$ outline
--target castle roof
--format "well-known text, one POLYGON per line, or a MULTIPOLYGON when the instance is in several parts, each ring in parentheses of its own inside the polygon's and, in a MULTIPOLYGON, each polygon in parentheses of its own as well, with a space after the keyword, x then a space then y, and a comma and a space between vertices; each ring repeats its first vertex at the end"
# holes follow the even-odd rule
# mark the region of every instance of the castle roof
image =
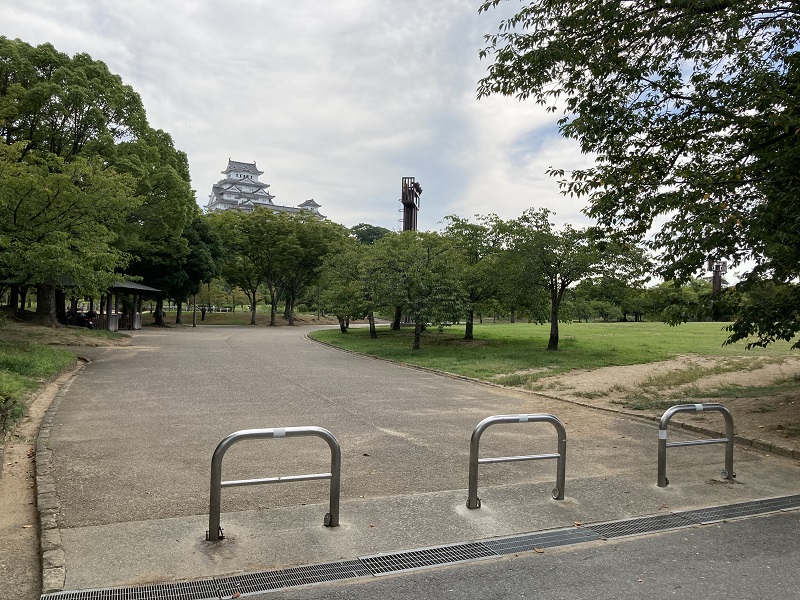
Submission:
POLYGON ((249 163, 234 161, 229 158, 227 169, 221 172, 224 174, 227 174, 231 172, 243 172, 252 173, 257 175, 261 175, 265 172, 258 170, 255 162, 249 163))

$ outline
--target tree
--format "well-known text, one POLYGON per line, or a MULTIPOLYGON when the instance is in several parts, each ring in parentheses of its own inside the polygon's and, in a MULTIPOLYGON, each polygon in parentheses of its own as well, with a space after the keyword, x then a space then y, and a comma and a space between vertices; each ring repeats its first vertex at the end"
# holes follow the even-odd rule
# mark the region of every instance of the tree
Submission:
MULTIPOLYGON (((38 194, 9 198, 12 203, 30 208, 38 201, 42 210, 33 212, 40 224, 47 222, 53 235, 41 239, 37 255, 50 271, 45 279, 40 271, 37 313, 53 321, 54 289, 65 284, 66 276, 75 287, 73 292, 97 292, 120 275, 130 262, 129 276, 155 270, 150 258, 159 266, 177 261, 186 249, 181 240, 183 230, 197 214, 185 153, 176 151, 168 134, 149 128, 140 96, 102 63, 83 53, 69 57, 47 44, 34 47, 20 41, 0 37, 0 138, 16 149, 19 168, 31 169, 38 165, 38 194), (86 231, 80 235, 76 219, 97 223, 95 234, 111 250, 98 246, 85 253, 86 246, 78 243, 65 247, 58 239, 88 239, 86 231), (93 275, 83 277, 76 268, 68 268, 66 255, 93 275), (106 260, 102 264, 96 260, 101 254, 106 260)), ((19 181, 3 181, 7 194, 19 193, 19 181)), ((6 274, 19 277, 25 273, 15 272, 6 274)))
MULTIPOLYGON (((371 315, 372 309, 362 286, 363 280, 362 261, 367 252, 367 247, 351 238, 342 238, 336 246, 326 257, 322 271, 321 282, 321 300, 326 312, 336 315, 342 333, 347 333, 347 325, 350 319, 361 318, 367 313, 371 315)), ((370 332, 372 337, 377 337, 374 328, 374 318, 370 318, 370 332)))
POLYGON ((57 285, 69 285, 77 296, 99 292, 114 282, 116 269, 125 264, 127 257, 112 245, 126 217, 136 206, 130 178, 105 167, 99 159, 76 158, 69 162, 53 154, 40 155, 26 154, 27 142, 19 142, 9 147, 0 140, 0 274, 37 287, 37 313, 47 324, 56 325, 55 290, 57 285))
POLYGON ((286 243, 282 244, 283 254, 280 258, 284 271, 285 291, 287 299, 286 310, 289 326, 294 324, 293 315, 295 302, 304 288, 316 282, 325 259, 333 245, 346 235, 344 228, 328 221, 323 221, 311 213, 303 212, 286 216, 285 229, 286 243))
POLYGON ((546 209, 528 209, 517 219, 506 222, 501 226, 508 249, 505 257, 509 275, 520 289, 541 288, 548 292, 550 308, 550 333, 547 350, 558 350, 559 336, 559 310, 567 288, 573 283, 599 272, 603 258, 598 248, 592 244, 587 231, 574 229, 570 224, 558 231, 550 221, 550 211, 546 209))
POLYGON ((361 223, 349 229, 350 232, 360 243, 369 245, 375 242, 391 232, 390 230, 382 227, 364 223, 361 223))
MULTIPOLYGON (((553 111, 564 109, 559 125, 562 134, 579 142, 583 152, 596 155, 593 167, 575 171, 562 184, 565 192, 589 199, 588 214, 598 219, 600 225, 619 236, 640 237, 651 231, 651 246, 658 251, 660 275, 688 281, 708 259, 728 258, 735 264, 751 265, 747 286, 789 284, 800 275, 800 127, 800 8, 788 0, 722 2, 696 1, 619 3, 598 0, 558 0, 527 4, 489 37, 482 56, 494 59, 479 87, 479 96, 501 94, 533 99, 553 111)), ((742 326, 767 343, 771 338, 793 338, 800 328, 797 318, 764 321, 744 312, 742 326)), ((497 6, 501 0, 484 1, 481 12, 497 6)), ((792 314, 792 306, 786 305, 782 312, 792 314)), ((550 172, 564 175, 558 167, 550 172)))
POLYGON ((496 215, 478 217, 478 223, 472 223, 454 215, 445 216, 446 225, 443 234, 452 240, 456 253, 460 258, 465 293, 466 307, 465 340, 472 340, 474 336, 474 316, 477 305, 494 297, 499 285, 496 260, 501 249, 500 239, 495 227, 498 222, 496 215))
POLYGON ((209 224, 221 241, 220 275, 232 289, 241 289, 247 297, 250 304, 251 324, 255 326, 259 293, 265 277, 265 255, 262 243, 263 236, 257 235, 260 229, 263 233, 262 222, 249 218, 252 216, 239 211, 226 211, 208 215, 209 224))
POLYGON ((435 233, 405 231, 401 233, 387 235, 373 245, 367 262, 364 267, 375 279, 375 289, 381 305, 388 308, 398 306, 415 324, 412 350, 419 350, 422 328, 428 322, 440 323, 453 320, 463 312, 463 296, 461 292, 462 283, 454 261, 452 245, 443 237, 435 233))

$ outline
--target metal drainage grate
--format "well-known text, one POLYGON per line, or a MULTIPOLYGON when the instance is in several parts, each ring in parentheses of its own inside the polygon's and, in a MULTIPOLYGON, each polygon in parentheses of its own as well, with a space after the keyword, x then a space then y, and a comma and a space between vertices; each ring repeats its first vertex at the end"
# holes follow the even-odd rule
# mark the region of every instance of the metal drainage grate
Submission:
POLYGON ((557 530, 487 540, 482 543, 498 554, 503 555, 530 551, 540 548, 549 548, 586 542, 600 539, 600 535, 590 529, 573 527, 573 528, 557 530))
POLYGON ((800 495, 759 500, 709 508, 685 511, 676 514, 701 524, 705 524, 738 518, 778 511, 795 509, 800 507, 800 495))
POLYGON ((238 593, 254 593, 316 583, 371 576, 372 572, 368 569, 358 560, 350 560, 321 564, 219 578, 215 581, 219 586, 220 596, 232 596, 238 593))
POLYGON ((459 544, 421 549, 404 552, 368 556, 359 558, 375 575, 394 573, 447 564, 454 564, 484 558, 499 556, 480 542, 459 544))
POLYGON ((771 511, 764 507, 762 503, 757 502, 744 503, 718 507, 685 511, 678 513, 683 517, 699 524, 704 524, 713 523, 729 519, 751 516, 771 511))
POLYGON ((666 514, 605 523, 586 525, 587 528, 597 533, 600 537, 604 539, 637 535, 690 526, 698 524, 682 517, 678 514, 666 514))
POLYGON ((225 577, 202 581, 155 584, 132 587, 57 592, 42 595, 41 600, 215 600, 240 594, 250 594, 324 582, 373 576, 465 562, 521 552, 598 540, 638 535, 692 526, 733 518, 800 508, 800 494, 708 508, 587 525, 579 528, 571 528, 497 538, 489 540, 368 556, 357 559, 225 577))
POLYGON ((761 501, 768 511, 800 508, 800 495, 789 496, 766 499, 761 501))

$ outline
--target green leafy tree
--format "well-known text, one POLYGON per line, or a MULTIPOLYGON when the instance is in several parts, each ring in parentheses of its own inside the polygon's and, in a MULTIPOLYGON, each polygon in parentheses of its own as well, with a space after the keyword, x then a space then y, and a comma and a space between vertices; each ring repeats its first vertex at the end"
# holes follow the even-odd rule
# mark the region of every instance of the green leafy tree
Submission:
POLYGON ((489 300, 495 296, 499 287, 498 254, 501 249, 500 236, 495 227, 498 222, 496 215, 479 216, 476 224, 455 215, 445 216, 445 227, 443 235, 451 239, 456 255, 459 259, 465 294, 466 318, 464 340, 474 339, 474 320, 476 309, 481 303, 489 300))
POLYGON ((251 316, 251 325, 255 325, 259 295, 259 290, 264 283, 266 257, 262 243, 263 223, 254 219, 250 219, 251 215, 238 211, 225 211, 208 215, 208 221, 220 241, 221 250, 220 275, 230 288, 242 290, 249 301, 251 316))
POLYGON ((672 281, 663 282, 654 288, 650 290, 650 298, 654 308, 665 322, 674 325, 689 321, 700 321, 710 318, 712 306, 712 287, 710 282, 702 279, 692 279, 688 282, 672 281))
MULTIPOLYGON (((323 266, 321 278, 321 301, 326 313, 330 313, 336 315, 342 333, 347 333, 349 320, 359 318, 372 313, 372 306, 365 293, 362 262, 369 249, 364 245, 351 238, 343 237, 327 256, 323 266)), ((374 332, 374 318, 371 318, 371 336, 374 332)))
POLYGON ((375 242, 391 232, 391 230, 382 227, 364 223, 361 223, 349 229, 350 232, 360 243, 369 245, 375 242))
POLYGON ((412 348, 419 351, 422 328, 428 322, 440 323, 455 320, 464 310, 462 282, 453 257, 454 248, 448 240, 435 233, 406 231, 385 236, 373 245, 365 268, 375 279, 375 289, 381 305, 388 308, 398 306, 415 324, 412 348))
POLYGON ((283 256, 279 257, 283 271, 283 278, 285 282, 286 310, 289 325, 294 325, 294 305, 301 292, 318 280, 321 268, 326 257, 334 246, 346 236, 346 229, 328 221, 323 221, 309 213, 301 212, 289 215, 283 220, 285 241, 281 246, 284 250, 283 256))
MULTIPOLYGON (((34 47, 20 41, 0 37, 0 137, 9 145, 20 150, 16 159, 23 165, 45 164, 50 172, 39 171, 42 191, 55 190, 56 197, 43 200, 48 221, 61 237, 75 237, 74 215, 97 220, 97 235, 105 235, 104 243, 115 248, 110 252, 97 247, 95 253, 117 257, 116 262, 96 263, 96 256, 82 256, 80 247, 69 248, 71 257, 96 273, 96 282, 87 288, 85 280, 75 269, 64 269, 55 258, 65 251, 51 235, 36 254, 51 266, 48 281, 38 278, 38 313, 52 322, 54 314, 54 292, 68 277, 74 285, 72 293, 99 292, 113 274, 139 276, 155 268, 149 261, 164 267, 180 260, 187 250, 180 236, 198 211, 190 184, 186 154, 176 151, 168 134, 149 128, 140 96, 100 62, 83 53, 69 57, 47 44, 34 47), (76 196, 75 191, 99 185, 100 180, 107 183, 102 199, 87 203, 76 196), (112 217, 105 214, 106 207, 113 204, 117 213, 112 217), (67 191, 63 183, 64 177, 71 178, 72 190, 67 191), (55 219, 54 214, 63 209, 65 214, 55 219), (66 196, 72 196, 73 202, 62 203, 66 196), (115 178, 117 182, 112 189, 110 182, 115 178)), ((24 204, 33 198, 17 198, 10 201, 24 204)), ((7 191, 17 183, 5 182, 7 191)))
POLYGON ((4 276, 37 286, 37 313, 47 324, 56 325, 55 289, 66 281, 77 296, 98 293, 115 281, 115 269, 125 264, 127 257, 113 246, 118 232, 128 215, 136 206, 131 179, 104 166, 100 160, 77 157, 69 162, 53 154, 40 155, 24 154, 27 142, 19 142, 10 146, 0 141, 0 271, 4 276))
MULTIPOLYGON (((667 279, 689 280, 708 258, 727 258, 738 264, 751 265, 747 287, 790 285, 800 274, 800 109, 800 15, 796 3, 788 0, 721 2, 607 2, 599 0, 557 1, 527 3, 511 18, 503 22, 498 33, 488 36, 482 55, 493 59, 486 77, 479 83, 479 95, 500 94, 532 99, 553 111, 564 110, 559 125, 562 135, 579 141, 582 151, 597 157, 592 167, 575 171, 562 183, 566 192, 589 199, 588 214, 597 218, 601 226, 620 235, 639 237, 652 231, 652 245, 658 252, 660 274, 667 279)), ((794 338, 800 328, 797 318, 759 319, 753 312, 743 312, 737 331, 748 331, 767 344, 772 339, 794 338)), ((483 12, 497 6, 502 0, 489 0, 480 5, 483 12)), ((782 314, 793 315, 793 304, 785 305, 782 314)), ((730 340, 740 339, 735 330, 730 340)))
POLYGON ((506 260, 510 277, 521 289, 542 288, 549 296, 549 311, 550 333, 547 350, 557 350, 559 341, 559 310, 566 291, 570 285, 599 272, 604 258, 601 252, 591 241, 587 232, 566 225, 559 230, 550 221, 551 212, 546 209, 528 209, 520 218, 503 223, 501 227, 507 247, 506 260))

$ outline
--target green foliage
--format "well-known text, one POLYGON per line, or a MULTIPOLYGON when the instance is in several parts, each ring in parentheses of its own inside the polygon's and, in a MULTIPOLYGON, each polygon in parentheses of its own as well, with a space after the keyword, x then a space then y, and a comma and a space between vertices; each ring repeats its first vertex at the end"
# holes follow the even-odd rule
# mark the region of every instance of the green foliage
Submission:
POLYGON ((141 278, 152 284, 163 272, 175 273, 190 252, 180 235, 199 212, 191 189, 186 155, 176 150, 168 133, 149 128, 140 97, 103 63, 81 53, 70 57, 47 44, 33 47, 21 41, 0 38, 0 148, 0 275, 39 286, 38 314, 52 321, 55 317, 54 290, 60 286, 70 286, 70 292, 80 295, 102 292, 131 264, 127 274, 141 278))
POLYGON ((591 242, 586 231, 574 229, 570 224, 558 231, 550 221, 551 212, 546 209, 529 209, 519 218, 503 224, 500 229, 508 248, 504 258, 503 275, 519 290, 543 290, 550 298, 550 335, 547 346, 548 350, 557 350, 559 345, 559 310, 566 291, 571 284, 599 272, 604 256, 591 242))
POLYGON ((114 270, 125 263, 126 257, 113 246, 118 231, 136 205, 130 179, 108 168, 97 158, 76 157, 68 162, 55 155, 35 155, 27 152, 28 143, 20 142, 10 146, 0 141, 0 272, 34 285, 60 281, 66 278, 75 286, 77 292, 98 292, 114 281, 114 270))
MULTIPOLYGON (((293 324, 294 304, 304 288, 317 282, 326 257, 337 248, 347 235, 344 228, 328 221, 323 221, 310 213, 301 212, 289 215, 283 222, 282 242, 283 254, 279 257, 280 265, 276 276, 281 278, 284 283, 288 307, 289 324, 293 324)), ((267 284, 271 283, 268 277, 267 284)))
POLYGON ((477 223, 472 223, 455 215, 445 216, 446 224, 443 235, 451 240, 454 250, 454 259, 458 260, 465 294, 466 318, 465 340, 474 339, 474 314, 478 306, 496 297, 501 286, 502 275, 498 267, 502 240, 497 226, 499 221, 496 215, 478 216, 477 223))
POLYGON ((256 211, 251 219, 246 213, 236 211, 226 211, 208 215, 209 224, 220 240, 222 253, 220 264, 220 275, 231 289, 241 289, 249 300, 251 311, 251 325, 256 323, 256 312, 259 296, 259 289, 264 281, 268 261, 265 255, 265 248, 262 244, 271 242, 268 229, 271 217, 264 212, 256 211))
POLYGON ((372 244, 391 232, 390 230, 382 227, 364 223, 361 223, 349 229, 352 236, 362 244, 372 244))
POLYGON ((340 317, 342 323, 349 319, 358 319, 366 315, 373 307, 373 300, 370 294, 369 279, 364 270, 364 261, 367 255, 367 248, 361 243, 357 242, 351 238, 342 238, 334 250, 328 254, 322 270, 321 285, 322 290, 320 300, 326 314, 332 314, 340 317))
MULTIPOLYGON (((795 3, 786 0, 723 2, 606 2, 599 0, 558 0, 526 4, 489 37, 481 56, 493 58, 487 76, 479 83, 479 95, 500 94, 532 99, 553 111, 564 110, 559 125, 562 135, 579 141, 582 152, 596 156, 593 167, 574 171, 561 183, 566 193, 589 199, 589 212, 611 236, 638 238, 647 234, 658 257, 659 273, 666 279, 688 280, 709 259, 729 258, 735 264, 751 265, 754 279, 773 279, 777 286, 795 281, 800 274, 800 176, 796 167, 800 159, 800 58, 800 26, 795 3)), ((755 312, 742 312, 731 342, 740 339, 735 333, 760 335, 761 344, 797 336, 799 325, 788 296, 780 318, 760 319, 755 312)), ((481 12, 497 6, 502 0, 484 1, 481 12)), ((551 173, 562 178, 564 171, 555 167, 551 173)))
MULTIPOLYGON (((747 348, 764 347, 779 340, 788 341, 795 339, 800 331, 800 287, 795 283, 782 284, 769 281, 761 281, 753 279, 745 283, 737 290, 740 310, 736 320, 727 329, 732 333, 726 343, 732 343, 748 339, 747 348)), ((792 349, 800 348, 800 338, 793 343, 792 349)))
POLYGON ((438 324, 457 321, 465 310, 463 282, 452 242, 439 234, 405 231, 397 234, 387 235, 373 245, 364 268, 374 279, 374 297, 379 299, 375 304, 390 310, 399 306, 415 325, 415 333, 412 345, 415 349, 419 349, 421 328, 428 323, 438 324))

